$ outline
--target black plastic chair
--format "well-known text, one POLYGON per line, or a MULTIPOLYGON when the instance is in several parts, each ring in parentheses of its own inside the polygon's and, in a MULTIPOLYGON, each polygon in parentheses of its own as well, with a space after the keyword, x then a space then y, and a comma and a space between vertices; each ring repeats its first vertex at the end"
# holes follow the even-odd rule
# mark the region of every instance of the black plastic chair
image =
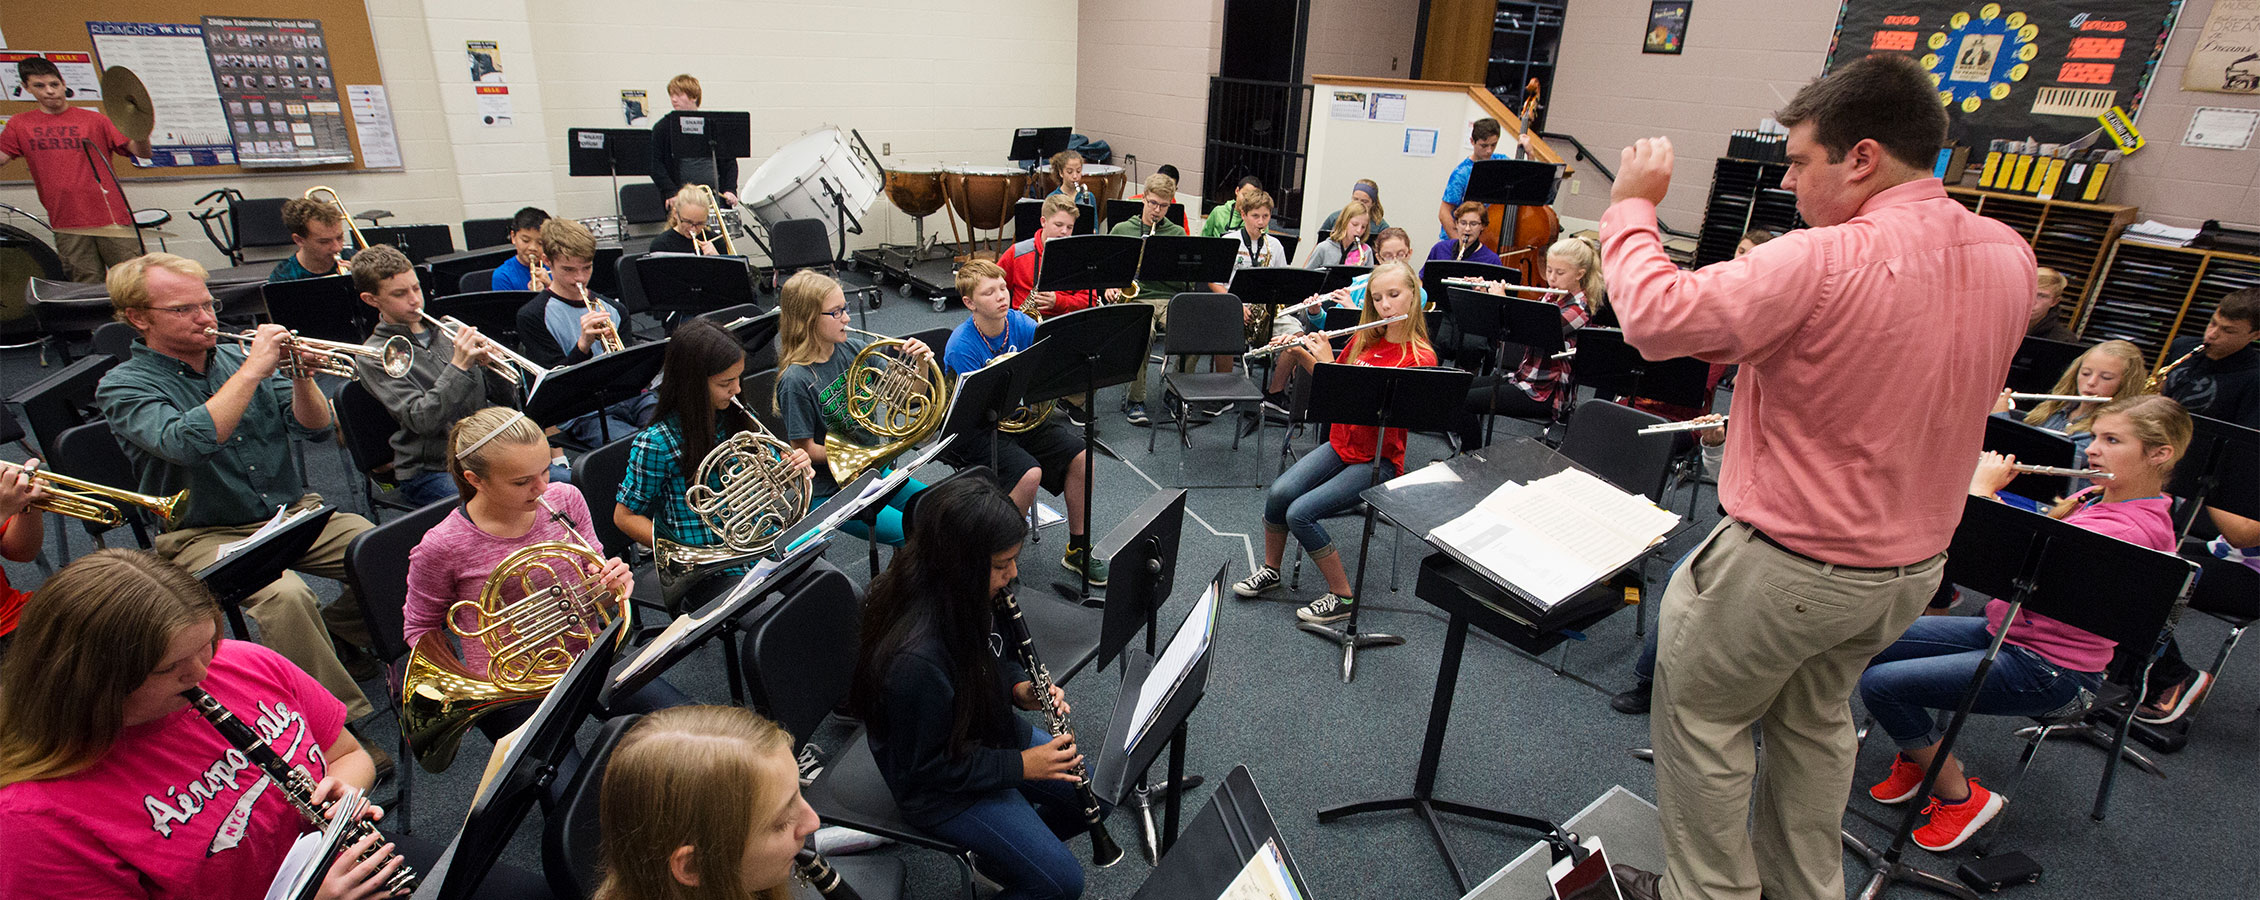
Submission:
POLYGON ((831 274, 836 266, 835 251, 827 224, 822 219, 785 219, 770 227, 770 252, 772 264, 772 288, 800 269, 819 269, 831 274))
POLYGON ((63 431, 101 418, 94 397, 101 378, 119 362, 114 356, 95 355, 79 359, 13 395, 11 399, 21 410, 24 423, 38 439, 42 454, 52 459, 59 454, 59 441, 63 431))
MULTIPOLYGON (((47 467, 63 475, 100 484, 130 489, 138 483, 132 465, 112 433, 109 422, 98 420, 64 430, 58 438, 47 467)), ((137 507, 124 507, 125 523, 132 531, 139 546, 147 550, 151 545, 146 514, 137 507)), ((81 523, 98 547, 106 547, 105 535, 115 527, 87 521, 81 523)))
MULTIPOLYGON (((355 535, 348 546, 344 562, 349 584, 355 589, 370 637, 370 652, 387 667, 385 699, 397 718, 406 662, 410 649, 404 639, 409 554, 458 504, 450 500, 430 504, 355 535)), ((412 796, 417 765, 404 728, 398 728, 397 769, 400 779, 396 814, 404 832, 412 830, 412 796)))
POLYGON ((416 508, 399 491, 393 470, 394 454, 389 438, 400 430, 397 421, 360 381, 346 382, 336 398, 336 417, 344 445, 355 469, 361 474, 360 488, 372 521, 378 520, 378 506, 405 512, 416 508))
POLYGON ((620 201, 623 216, 627 224, 647 224, 665 222, 667 218, 666 198, 662 197, 657 186, 648 182, 636 182, 620 186, 620 201))
POLYGON ((40 343, 55 346, 64 361, 70 360, 70 345, 74 341, 86 338, 103 326, 115 322, 115 311, 106 294, 100 291, 100 286, 53 280, 32 276, 26 280, 24 300, 41 335, 40 343))
POLYGON ((636 562, 629 554, 643 550, 613 523, 612 512, 616 505, 619 487, 625 477, 634 434, 617 439, 580 456, 573 464, 574 484, 581 492, 589 509, 602 550, 608 555, 636 562))
MULTIPOLYGON (((2216 688, 2227 661, 2246 630, 2260 619, 2260 572, 2242 564, 2210 556, 2202 550, 2193 553, 2185 549, 2184 556, 2200 563, 2202 574, 2192 593, 2188 608, 2210 615, 2229 626, 2229 632, 2208 671, 2214 675, 2216 688)), ((2212 692, 2210 688, 2207 694, 2198 698, 2182 720, 2194 724, 2195 716, 2212 692)))
POLYGON ((127 361, 131 355, 132 344, 138 337, 138 332, 130 325, 124 322, 112 321, 95 329, 91 338, 92 348, 95 353, 111 356, 121 363, 127 361))
POLYGON ((779 436, 783 433, 784 422, 775 409, 775 385, 780 373, 778 369, 771 367, 746 376, 741 382, 740 400, 751 410, 763 426, 779 436))
MULTIPOLYGON (((1172 328, 1161 336, 1165 363, 1171 357, 1237 356, 1246 350, 1242 304, 1237 296, 1226 293, 1181 293, 1172 298, 1167 309, 1172 328)), ((1237 419, 1242 403, 1261 404, 1262 390, 1240 372, 1178 372, 1165 364, 1162 379, 1162 403, 1167 406, 1173 396, 1178 400, 1173 417, 1182 448, 1191 447, 1187 430, 1187 414, 1194 403, 1231 403, 1237 419)), ((1234 427, 1232 448, 1239 448, 1240 429, 1234 427)), ((1153 452, 1156 429, 1149 429, 1149 453, 1153 452)), ((1259 448, 1261 425, 1259 414, 1259 448)))
POLYGON ((555 896, 561 898, 584 898, 592 896, 602 877, 601 789, 612 751, 643 714, 627 714, 600 721, 598 730, 580 764, 545 814, 541 846, 544 874, 555 896))
MULTIPOLYGON (((846 697, 856 660, 863 597, 849 580, 836 570, 822 564, 796 590, 786 595, 743 637, 750 675, 765 688, 758 692, 763 710, 792 736, 795 746, 803 746, 846 697)), ((858 727, 816 779, 804 789, 804 798, 824 821, 951 855, 959 865, 963 896, 973 897, 972 870, 968 851, 926 833, 904 821, 888 786, 880 775, 863 729, 858 727)))
POLYGON ((487 268, 466 273, 457 280, 455 295, 492 291, 494 268, 487 268))
POLYGON ((483 289, 433 299, 426 304, 425 311, 435 317, 453 317, 479 329, 483 336, 513 347, 518 344, 517 311, 536 295, 529 291, 488 291, 483 289))

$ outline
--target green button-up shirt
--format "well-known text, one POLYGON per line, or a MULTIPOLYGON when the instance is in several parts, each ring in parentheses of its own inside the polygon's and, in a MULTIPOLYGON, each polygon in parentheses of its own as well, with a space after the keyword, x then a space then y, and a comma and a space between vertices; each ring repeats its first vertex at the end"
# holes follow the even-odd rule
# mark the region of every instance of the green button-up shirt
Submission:
POLYGON ((292 412, 292 385, 286 377, 272 377, 261 384, 230 438, 222 442, 206 402, 243 366, 246 355, 243 347, 227 344, 212 351, 204 373, 135 341, 130 359, 107 372, 95 393, 99 408, 136 471, 139 492, 166 496, 185 489, 190 493, 175 528, 252 524, 270 518, 278 507, 296 502, 305 492, 302 474, 290 445, 291 436, 326 439, 331 429, 310 430, 300 424, 292 412))

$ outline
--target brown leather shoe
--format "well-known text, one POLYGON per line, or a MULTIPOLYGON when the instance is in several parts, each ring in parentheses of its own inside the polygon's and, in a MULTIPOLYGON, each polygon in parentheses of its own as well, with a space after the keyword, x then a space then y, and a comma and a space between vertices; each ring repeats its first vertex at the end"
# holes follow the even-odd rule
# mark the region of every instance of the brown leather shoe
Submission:
POLYGON ((1611 865, 1612 873, 1625 900, 1659 900, 1661 875, 1620 863, 1611 865))

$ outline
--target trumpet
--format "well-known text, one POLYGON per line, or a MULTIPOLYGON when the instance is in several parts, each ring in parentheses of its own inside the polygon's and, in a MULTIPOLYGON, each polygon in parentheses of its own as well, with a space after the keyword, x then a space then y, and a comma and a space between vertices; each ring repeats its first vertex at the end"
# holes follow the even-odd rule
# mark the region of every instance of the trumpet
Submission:
POLYGON ((2015 463, 2010 467, 2016 471, 2028 474, 2063 476, 2096 480, 2109 480, 2115 478, 2114 474, 2097 469, 2089 468, 2083 469, 2020 463, 2015 463))
POLYGON ((2008 392, 2009 398, 2015 402, 2043 402, 2054 401, 2066 403, 2107 403, 2113 401, 2113 397, 2070 394, 2008 392))
POLYGON ((144 508, 157 515, 161 523, 169 526, 188 496, 185 490, 169 497, 147 495, 73 478, 40 468, 0 460, 0 470, 12 469, 21 471, 32 480, 45 483, 46 498, 31 504, 31 509, 49 512, 113 527, 124 522, 122 503, 144 508))
POLYGON ((2150 376, 2145 385, 2144 389, 2145 393, 2155 393, 2159 392, 2169 374, 2175 369, 2206 349, 2206 345, 2200 342, 2197 346, 2181 357, 2159 368, 2150 376))
MULTIPOLYGON (((1318 332, 1317 336, 1328 340, 1361 331, 1387 326, 1407 319, 1408 315, 1400 314, 1381 319, 1330 331, 1318 332)), ((1245 354, 1248 359, 1265 358, 1299 345, 1298 341, 1291 340, 1254 349, 1245 354)))
POLYGON ((1727 415, 1700 416, 1691 420, 1664 423, 1648 426, 1637 430, 1636 435, 1649 435, 1693 431, 1708 430, 1725 426, 1728 419, 1727 415))
POLYGON ((1488 279, 1473 277, 1449 277, 1441 279, 1442 284, 1449 287, 1458 287, 1489 292, 1495 288, 1505 291, 1543 295, 1567 295, 1568 291, 1547 287, 1523 285, 1488 279))
MULTIPOLYGON (((323 373, 357 381, 359 376, 354 360, 363 359, 375 362, 388 377, 399 378, 407 374, 412 364, 411 345, 405 336, 394 335, 377 348, 356 344, 301 337, 293 330, 285 338, 285 358, 279 370, 290 378, 311 377, 323 373)), ((256 332, 228 333, 207 327, 203 332, 212 337, 238 341, 248 345, 256 339, 256 332)))
MULTIPOLYGON (((348 231, 352 236, 355 249, 367 249, 371 244, 359 230, 352 215, 346 208, 336 190, 328 186, 316 186, 307 189, 302 195, 302 199, 328 205, 334 207, 342 218, 348 231), (326 195, 326 199, 318 198, 317 194, 326 195)), ((338 257, 338 274, 351 274, 341 252, 338 257)))
MULTIPOLYGON (((483 364, 487 369, 511 384, 516 385, 523 383, 517 370, 521 369, 537 378, 545 376, 549 371, 499 343, 490 339, 488 355, 483 364)), ((452 316, 437 318, 419 309, 419 314, 426 323, 431 325, 454 341, 459 339, 460 332, 469 326, 452 316)))
POLYGON ((543 259, 537 251, 529 266, 529 288, 537 292, 548 288, 551 281, 551 274, 543 259))

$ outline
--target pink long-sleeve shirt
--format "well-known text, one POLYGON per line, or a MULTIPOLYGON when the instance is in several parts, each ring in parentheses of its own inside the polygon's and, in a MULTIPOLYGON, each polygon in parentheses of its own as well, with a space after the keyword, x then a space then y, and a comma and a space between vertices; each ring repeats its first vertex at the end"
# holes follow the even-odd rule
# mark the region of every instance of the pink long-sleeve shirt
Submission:
MULTIPOLYGON (((544 541, 573 542, 565 527, 544 514, 526 534, 516 538, 501 538, 482 530, 460 506, 444 517, 410 553, 403 635, 411 647, 427 632, 449 637, 447 611, 458 601, 477 601, 489 577, 508 556, 525 547, 544 541)), ((599 546, 587 506, 579 490, 570 484, 550 483, 542 498, 553 508, 568 517, 585 546, 599 546)), ((490 672, 490 653, 479 640, 457 640, 460 659, 470 671, 483 674, 490 672)), ((467 608, 455 617, 458 627, 474 627, 477 618, 467 608)), ((514 587, 506 595, 512 601, 523 595, 514 587)), ((585 647, 573 646, 576 654, 585 647)))
POLYGON ((1614 203, 1601 219, 1604 272, 1627 340, 1650 360, 1684 356, 1740 366, 1719 493, 1726 511, 1803 555, 1832 564, 1872 567, 1912 564, 1944 551, 1952 539, 1982 444, 1985 419, 2022 337, 2035 287, 2035 254, 2009 225, 1978 216, 1948 197, 1938 179, 1924 178, 1879 191, 1843 224, 1792 231, 1741 258, 1690 271, 1678 270, 1663 251, 1653 204, 1640 199, 1614 203))

